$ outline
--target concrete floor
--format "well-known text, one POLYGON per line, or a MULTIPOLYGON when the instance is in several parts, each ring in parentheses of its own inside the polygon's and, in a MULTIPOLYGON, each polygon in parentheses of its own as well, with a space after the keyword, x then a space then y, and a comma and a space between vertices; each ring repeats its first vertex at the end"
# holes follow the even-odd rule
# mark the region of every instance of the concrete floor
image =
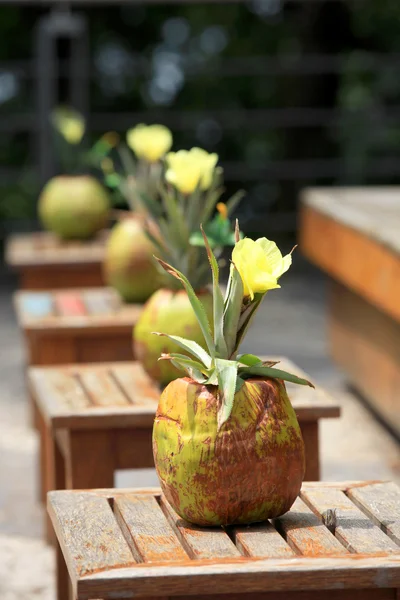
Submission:
MULTIPOLYGON (((323 421, 321 429, 322 477, 326 480, 369 479, 394 479, 400 482, 400 447, 363 404, 347 387, 343 376, 329 360, 325 328, 326 323, 325 300, 326 288, 324 280, 314 272, 299 276, 288 276, 281 290, 271 292, 265 301, 243 347, 244 351, 288 356, 309 373, 313 381, 323 384, 342 404, 342 418, 323 421)), ((16 324, 11 303, 11 287, 0 288, 0 327, 1 335, 0 358, 0 600, 54 600, 54 559, 52 551, 41 539, 42 533, 43 512, 37 501, 37 455, 38 447, 36 434, 29 425, 24 377, 24 360, 23 343, 16 324)), ((157 483, 155 473, 149 469, 134 479, 131 471, 117 474, 117 486, 152 485, 157 483)))

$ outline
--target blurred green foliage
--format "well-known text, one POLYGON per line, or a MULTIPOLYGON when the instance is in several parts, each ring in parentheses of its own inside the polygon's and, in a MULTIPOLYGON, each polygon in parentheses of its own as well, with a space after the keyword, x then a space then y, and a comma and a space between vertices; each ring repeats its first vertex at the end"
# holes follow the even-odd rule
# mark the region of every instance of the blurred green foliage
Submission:
MULTIPOLYGON (((364 0, 361 7, 359 2, 284 2, 280 0, 253 0, 245 4, 145 5, 129 4, 111 7, 91 7, 87 9, 93 67, 91 75, 91 109, 93 113, 126 113, 150 110, 162 122, 169 111, 186 115, 174 130, 175 148, 199 145, 219 153, 222 160, 232 164, 234 176, 236 163, 243 163, 246 171, 262 170, 277 161, 340 158, 342 167, 336 178, 316 175, 298 181, 288 173, 283 179, 261 174, 244 181, 240 173, 229 185, 229 193, 242 186, 248 190, 248 201, 241 203, 242 219, 250 221, 258 213, 294 210, 299 187, 308 184, 375 182, 371 161, 395 157, 400 148, 400 126, 396 119, 396 108, 400 106, 400 80, 396 75, 396 60, 387 61, 385 57, 400 50, 400 5, 397 0, 364 0), (335 109, 335 120, 320 126, 272 127, 257 119, 251 111, 298 107, 335 109), (280 73, 278 66, 282 61, 317 54, 328 56, 340 55, 340 68, 305 74, 294 68, 280 73), (197 122, 187 116, 186 111, 205 112, 197 122), (231 117, 220 118, 220 111, 231 111, 231 117), (235 116, 247 110, 240 123, 235 116)), ((1 6, 0 11, 0 117, 14 114, 13 119, 34 113, 34 79, 21 71, 17 62, 33 59, 33 23, 46 12, 45 8, 1 6)), ((4 179, 0 199, 0 219, 34 215, 34 200, 39 190, 34 171, 24 175, 26 166, 33 163, 36 150, 31 138, 22 126, 3 130, 0 139, 0 165, 17 169, 12 186, 4 179)), ((103 131, 114 128, 111 120, 92 132, 92 141, 103 131)), ((394 174, 381 173, 378 182, 396 182, 394 174)))

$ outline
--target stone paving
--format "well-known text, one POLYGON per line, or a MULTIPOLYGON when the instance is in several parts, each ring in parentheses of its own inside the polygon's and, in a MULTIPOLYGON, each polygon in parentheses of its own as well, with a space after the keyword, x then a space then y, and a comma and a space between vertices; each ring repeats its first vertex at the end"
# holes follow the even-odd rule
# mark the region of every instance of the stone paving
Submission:
MULTIPOLYGON (((327 419, 321 426, 322 456, 322 477, 326 480, 369 479, 394 479, 400 482, 400 446, 377 421, 356 395, 347 388, 343 376, 329 360, 325 331, 326 319, 325 305, 326 287, 323 279, 314 270, 302 275, 289 277, 281 290, 270 293, 258 315, 242 350, 288 356, 308 372, 314 381, 322 384, 339 399, 342 406, 342 419, 327 419)), ((54 559, 52 550, 42 541, 43 512, 37 501, 37 438, 29 423, 24 376, 24 359, 23 346, 14 317, 11 300, 11 288, 7 285, 0 288, 0 502, 0 600, 54 600, 54 559)), ((120 486, 153 485, 157 483, 155 473, 149 469, 134 478, 131 471, 118 474, 116 484, 120 486)))

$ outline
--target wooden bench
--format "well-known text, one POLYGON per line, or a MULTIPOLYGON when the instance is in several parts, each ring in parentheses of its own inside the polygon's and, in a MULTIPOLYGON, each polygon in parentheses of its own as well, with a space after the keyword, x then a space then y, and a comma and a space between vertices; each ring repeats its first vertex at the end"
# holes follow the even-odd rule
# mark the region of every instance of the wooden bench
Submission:
POLYGON ((303 193, 300 231, 300 246, 305 255, 332 278, 330 289, 330 340, 332 356, 345 371, 350 381, 395 431, 400 435, 400 294, 400 188, 316 188, 307 190, 303 193))
POLYGON ((178 597, 184 600, 204 600, 208 598, 270 600, 397 600, 400 592, 400 488, 393 483, 363 482, 304 484, 300 495, 290 511, 274 521, 242 527, 200 529, 189 524, 177 516, 158 489, 71 491, 51 492, 48 497, 48 509, 59 544, 57 559, 57 578, 58 600, 67 600, 69 580, 72 585, 72 597, 76 600, 146 598, 165 600, 178 597))
POLYGON ((86 241, 63 241, 53 234, 48 232, 42 232, 14 235, 9 238, 7 242, 5 255, 7 264, 19 274, 21 288, 36 290, 76 287, 102 286, 104 282, 102 271, 105 245, 108 234, 107 230, 98 234, 94 239, 86 241))
POLYGON ((23 291, 15 293, 14 300, 18 322, 24 333, 27 350, 27 360, 29 365, 48 365, 119 360, 133 360, 132 332, 141 310, 141 305, 131 305, 123 303, 116 292, 110 288, 89 288, 85 289, 58 290, 47 292, 33 292, 23 291))
MULTIPOLYGON (((60 368, 50 367, 29 369, 28 376, 31 397, 39 426, 41 465, 41 498, 45 498, 47 492, 52 489, 69 489, 103 487, 113 487, 115 470, 154 467, 151 439, 154 417, 161 389, 145 373, 138 362, 64 366, 60 368)), ((316 390, 287 383, 288 392, 298 417, 305 442, 307 467, 306 480, 320 479, 319 441, 318 428, 319 419, 340 416, 340 407, 318 386, 316 390)), ((284 369, 306 376, 301 370, 285 358, 280 363, 284 369)))

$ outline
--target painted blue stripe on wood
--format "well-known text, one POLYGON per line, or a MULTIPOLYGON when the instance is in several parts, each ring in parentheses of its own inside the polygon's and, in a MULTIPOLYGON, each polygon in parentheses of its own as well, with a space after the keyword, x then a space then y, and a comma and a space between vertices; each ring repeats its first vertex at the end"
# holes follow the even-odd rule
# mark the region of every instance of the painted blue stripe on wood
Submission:
POLYGON ((23 312, 26 316, 33 317, 42 317, 51 316, 53 313, 53 304, 52 299, 50 294, 46 293, 31 293, 25 294, 21 297, 21 307, 23 312))

